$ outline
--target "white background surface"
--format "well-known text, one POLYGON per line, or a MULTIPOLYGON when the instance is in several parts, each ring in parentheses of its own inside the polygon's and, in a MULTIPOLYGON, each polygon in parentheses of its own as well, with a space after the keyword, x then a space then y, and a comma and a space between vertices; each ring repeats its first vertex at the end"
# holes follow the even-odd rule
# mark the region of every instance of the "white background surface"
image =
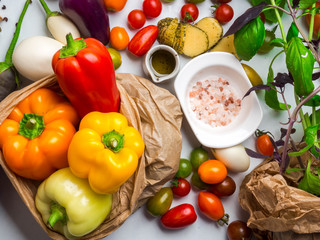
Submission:
MULTIPOLYGON (((193 204, 198 214, 198 219, 194 224, 186 228, 178 230, 168 230, 161 227, 159 219, 149 216, 144 206, 127 219, 122 226, 105 239, 112 240, 123 239, 121 240, 134 239, 147 240, 151 239, 168 240, 182 239, 187 240, 200 239, 204 240, 215 239, 222 240, 226 239, 226 227, 222 227, 204 217, 199 211, 196 204, 197 191, 193 190, 187 197, 180 199, 174 199, 172 207, 186 202, 193 204)), ((36 222, 0 167, 0 239, 29 240, 40 239, 44 240, 50 239, 36 222)), ((1 22, 0 43, 0 61, 3 61, 15 28, 15 24, 24 5, 24 0, 0 0, 0 16, 9 18, 8 22, 1 22), (5 10, 1 9, 3 5, 7 6, 5 10)), ((33 0, 26 14, 18 43, 25 38, 37 35, 45 35, 50 36, 45 24, 45 14, 38 0, 33 0)), ((239 174, 228 173, 237 182, 237 189, 235 194, 222 200, 226 211, 230 216, 230 222, 239 219, 247 220, 248 214, 241 209, 238 203, 238 189, 244 176, 263 160, 257 159, 251 159, 251 165, 249 171, 239 174)), ((272 111, 261 101, 264 117, 258 129, 270 130, 277 138, 279 134, 279 121, 286 122, 286 114, 272 111)), ((127 14, 135 8, 142 9, 142 0, 128 0, 127 4, 121 12, 109 14, 111 28, 115 26, 122 26, 127 29, 131 38, 137 30, 131 31, 127 25, 127 14)), ((137 58, 125 51, 121 51, 123 65, 115 72, 127 72, 145 76, 142 70, 142 58, 137 58)), ((200 146, 186 121, 184 120, 182 128, 183 142, 181 157, 188 158, 192 148, 200 146)), ((278 51, 274 49, 271 53, 254 57, 248 64, 253 67, 266 82, 267 70, 272 57, 278 51)), ((155 24, 162 18, 167 16, 174 17, 179 17, 180 9, 185 2, 181 0, 176 0, 172 3, 163 3, 163 9, 161 14, 157 19, 147 20, 146 25, 155 24)), ((247 0, 234 0, 229 4, 233 7, 235 14, 233 20, 251 6, 247 0)), ((211 1, 207 0, 198 5, 200 12, 199 18, 211 15, 211 1)), ((173 81, 157 84, 168 89, 174 94, 173 81)), ((275 74, 277 69, 284 72, 283 57, 275 63, 275 74)), ((58 0, 46 0, 52 10, 58 10, 58 0)), ((243 142, 244 146, 254 149, 254 136, 243 142)), ((191 59, 181 57, 181 67, 191 59)), ((223 26, 225 31, 230 27, 230 23, 223 26)), ((263 100, 263 94, 259 93, 259 98, 263 100)), ((297 139, 301 139, 298 133, 297 139)))

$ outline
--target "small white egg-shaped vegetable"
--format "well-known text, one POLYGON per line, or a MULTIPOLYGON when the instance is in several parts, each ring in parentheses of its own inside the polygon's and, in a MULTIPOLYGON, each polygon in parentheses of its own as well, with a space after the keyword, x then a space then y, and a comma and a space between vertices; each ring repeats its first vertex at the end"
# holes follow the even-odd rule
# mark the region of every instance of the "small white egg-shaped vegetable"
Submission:
POLYGON ((39 80, 54 73, 52 67, 51 63, 54 54, 63 47, 63 44, 55 39, 44 36, 32 36, 34 37, 27 38, 20 42, 18 46, 14 49, 12 60, 13 60, 13 64, 19 73, 26 78, 30 80, 35 81, 39 80))
POLYGON ((79 38, 80 37, 80 33, 78 29, 74 23, 66 17, 60 14, 56 15, 54 15, 50 16, 47 20, 47 26, 50 32, 55 39, 61 42, 65 45, 67 44, 66 39, 66 34, 71 33, 73 37, 73 39, 79 38))
POLYGON ((250 158, 246 152, 244 147, 240 144, 231 147, 218 149, 212 149, 212 151, 216 159, 224 163, 228 170, 232 171, 233 172, 242 172, 247 171, 250 165, 250 158))

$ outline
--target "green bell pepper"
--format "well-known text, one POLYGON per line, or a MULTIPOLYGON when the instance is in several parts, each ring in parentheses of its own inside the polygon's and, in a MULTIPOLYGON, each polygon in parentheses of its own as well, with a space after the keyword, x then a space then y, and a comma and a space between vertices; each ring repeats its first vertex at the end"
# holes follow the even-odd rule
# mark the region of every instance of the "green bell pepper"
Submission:
POLYGON ((46 180, 41 183, 37 191, 35 201, 36 207, 41 214, 44 222, 47 223, 50 228, 64 235, 66 238, 71 239, 77 238, 89 233, 95 229, 104 221, 111 211, 112 203, 112 194, 98 194, 93 191, 90 186, 87 179, 79 178, 73 175, 69 168, 63 168, 50 175, 46 180))

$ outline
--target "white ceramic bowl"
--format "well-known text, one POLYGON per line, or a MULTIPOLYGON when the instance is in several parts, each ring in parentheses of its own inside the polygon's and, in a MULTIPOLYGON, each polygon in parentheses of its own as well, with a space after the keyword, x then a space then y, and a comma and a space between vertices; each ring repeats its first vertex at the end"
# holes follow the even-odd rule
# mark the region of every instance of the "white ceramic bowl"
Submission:
POLYGON ((200 55, 188 62, 179 73, 175 80, 174 87, 177 96, 180 102, 183 111, 188 122, 196 137, 202 145, 212 148, 223 148, 233 146, 242 142, 251 136, 258 127, 262 119, 262 110, 255 92, 251 92, 250 95, 243 99, 242 98, 247 91, 252 86, 242 66, 236 57, 231 54, 223 52, 211 52, 200 55), (192 86, 195 82, 213 78, 214 77, 220 77, 228 81, 238 95, 238 97, 242 100, 241 109, 237 117, 228 125, 220 127, 213 127, 197 119, 195 115, 192 111, 189 103, 188 94, 192 86))

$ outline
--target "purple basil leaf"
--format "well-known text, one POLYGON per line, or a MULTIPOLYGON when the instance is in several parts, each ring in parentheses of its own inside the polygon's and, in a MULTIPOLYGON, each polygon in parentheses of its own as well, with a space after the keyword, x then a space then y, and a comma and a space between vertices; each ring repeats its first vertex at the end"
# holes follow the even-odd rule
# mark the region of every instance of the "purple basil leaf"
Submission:
POLYGON ((284 141, 281 139, 275 142, 277 146, 283 146, 284 145, 284 141))
POLYGON ((247 148, 245 148, 246 153, 251 157, 254 158, 259 158, 264 159, 269 157, 271 156, 264 155, 259 153, 247 148))
POLYGON ((314 73, 313 72, 312 77, 313 82, 314 80, 318 80, 320 77, 320 72, 316 72, 318 73, 314 73))
POLYGON ((249 95, 252 91, 260 90, 264 90, 268 91, 272 88, 270 86, 262 84, 258 85, 257 85, 250 88, 243 97, 243 99, 249 95))
POLYGON ((298 7, 299 3, 300 0, 293 0, 292 3, 292 8, 294 9, 298 7))
POLYGON ((252 20, 258 17, 260 13, 261 13, 263 9, 267 4, 264 2, 263 2, 258 5, 250 8, 245 11, 242 15, 238 17, 230 27, 226 33, 225 33, 224 37, 231 35, 235 33, 241 29, 241 28, 252 20))

